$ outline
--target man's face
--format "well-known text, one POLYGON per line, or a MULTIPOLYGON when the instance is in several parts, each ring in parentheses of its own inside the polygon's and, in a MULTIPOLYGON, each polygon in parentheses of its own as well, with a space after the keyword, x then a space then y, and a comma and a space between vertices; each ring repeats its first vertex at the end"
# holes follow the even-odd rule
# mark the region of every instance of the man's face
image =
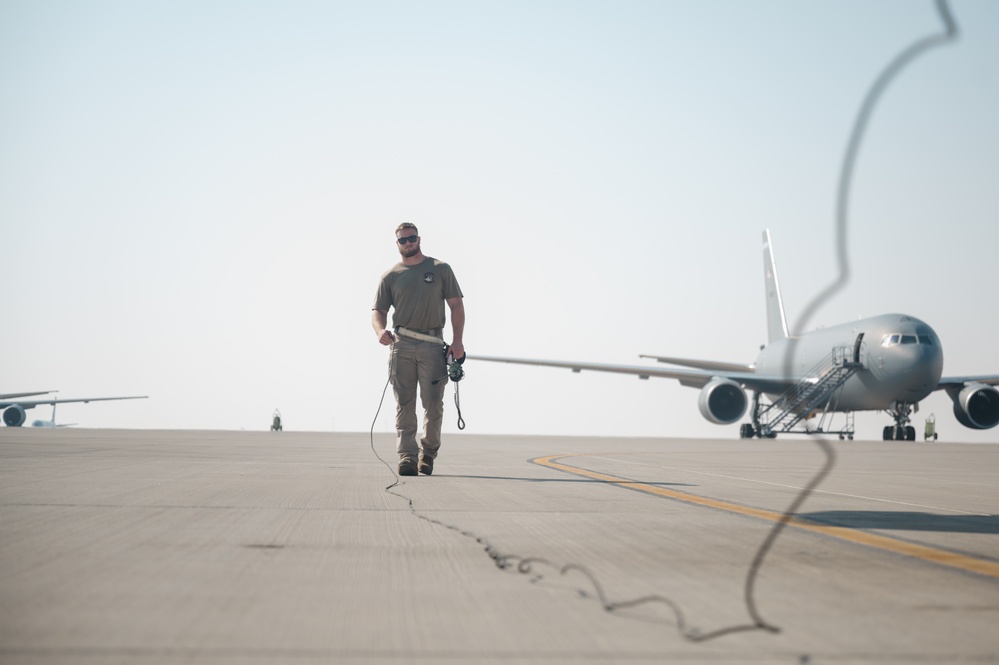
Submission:
POLYGON ((410 257, 416 255, 420 250, 420 239, 415 229, 407 229, 397 232, 397 244, 400 254, 404 257, 410 257), (401 239, 408 241, 402 244, 401 239))

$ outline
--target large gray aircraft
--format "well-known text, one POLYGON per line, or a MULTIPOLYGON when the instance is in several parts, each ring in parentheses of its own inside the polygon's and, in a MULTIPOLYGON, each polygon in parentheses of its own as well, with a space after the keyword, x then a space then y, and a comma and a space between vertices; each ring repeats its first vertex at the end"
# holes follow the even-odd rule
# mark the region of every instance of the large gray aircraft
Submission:
POLYGON ((942 377, 943 353, 939 338, 930 326, 911 315, 885 314, 793 336, 789 336, 769 231, 763 232, 768 341, 752 365, 658 356, 639 356, 692 369, 683 369, 470 355, 468 359, 598 371, 678 379, 682 385, 700 389, 699 410, 709 422, 726 425, 736 423, 750 410, 750 422, 741 425, 740 437, 774 437, 779 433, 831 433, 852 439, 854 411, 886 411, 895 423, 884 427, 883 440, 915 440, 917 434, 909 419, 919 402, 936 390, 945 390, 953 402, 954 417, 964 426, 974 429, 990 429, 999 423, 999 375, 942 377), (845 414, 845 425, 830 428, 834 414, 845 414))
POLYGON ((40 405, 54 405, 62 403, 86 403, 94 401, 124 400, 133 399, 144 399, 148 396, 100 397, 90 398, 56 399, 24 400, 15 398, 45 395, 53 391, 43 391, 41 392, 17 393, 0 394, 0 409, 4 409, 3 416, 3 423, 9 427, 20 427, 25 423, 27 416, 26 411, 40 405))

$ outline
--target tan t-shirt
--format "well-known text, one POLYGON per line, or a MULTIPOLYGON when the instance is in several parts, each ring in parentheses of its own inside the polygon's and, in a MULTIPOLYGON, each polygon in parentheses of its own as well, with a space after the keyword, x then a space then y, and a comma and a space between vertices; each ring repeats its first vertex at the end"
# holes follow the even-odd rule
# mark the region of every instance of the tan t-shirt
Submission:
POLYGON ((383 274, 380 280, 373 309, 387 311, 393 306, 392 327, 402 326, 414 330, 428 330, 444 327, 446 321, 445 300, 455 297, 464 297, 450 266, 446 263, 427 256, 419 265, 408 266, 400 262, 383 274))

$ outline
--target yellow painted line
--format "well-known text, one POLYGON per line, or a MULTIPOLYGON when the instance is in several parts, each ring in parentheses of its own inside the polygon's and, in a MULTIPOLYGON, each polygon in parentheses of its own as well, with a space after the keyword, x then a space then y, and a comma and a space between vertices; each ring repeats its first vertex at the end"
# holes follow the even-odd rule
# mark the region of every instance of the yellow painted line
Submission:
MULTIPOLYGON (((787 524, 797 528, 911 557, 954 568, 999 579, 999 563, 973 557, 846 527, 824 525, 793 517, 787 524)), ((782 520, 782 513, 740 505, 729 502, 707 498, 566 465, 554 460, 570 457, 583 457, 588 455, 569 455, 562 454, 537 458, 531 462, 553 469, 617 485, 622 487, 678 500, 693 504, 776 522, 782 520)))

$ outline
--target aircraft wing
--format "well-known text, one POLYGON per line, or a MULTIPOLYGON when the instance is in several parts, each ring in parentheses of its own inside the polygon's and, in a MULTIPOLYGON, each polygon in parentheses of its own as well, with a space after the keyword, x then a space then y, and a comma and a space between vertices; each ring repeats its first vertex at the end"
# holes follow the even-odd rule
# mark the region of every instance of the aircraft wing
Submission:
POLYGON ((999 375, 984 375, 982 376, 970 376, 942 377, 938 383, 937 389, 943 389, 957 387, 962 387, 968 383, 979 383, 989 385, 999 385, 999 375))
MULTIPOLYGON (((94 401, 122 400, 133 399, 145 399, 149 396, 124 396, 122 397, 107 397, 85 398, 63 399, 39 400, 28 400, 4 401, 0 402, 0 409, 16 405, 29 409, 39 405, 50 405, 62 403, 86 403, 94 401)), ((40 393, 31 393, 35 395, 40 393)), ((9 395, 4 397, 11 397, 9 395)))
POLYGON ((684 386, 701 388, 716 377, 728 378, 750 389, 770 393, 780 392, 796 383, 796 379, 777 376, 758 375, 750 369, 744 368, 740 371, 695 369, 679 369, 654 366, 621 365, 584 362, 527 359, 473 355, 468 355, 468 359, 505 363, 566 368, 578 373, 583 370, 608 372, 635 375, 643 379, 654 377, 676 379, 684 386))
POLYGON ((33 396, 48 394, 52 393, 54 391, 39 391, 35 392, 30 392, 12 393, 0 394, 0 400, 22 397, 33 396))

